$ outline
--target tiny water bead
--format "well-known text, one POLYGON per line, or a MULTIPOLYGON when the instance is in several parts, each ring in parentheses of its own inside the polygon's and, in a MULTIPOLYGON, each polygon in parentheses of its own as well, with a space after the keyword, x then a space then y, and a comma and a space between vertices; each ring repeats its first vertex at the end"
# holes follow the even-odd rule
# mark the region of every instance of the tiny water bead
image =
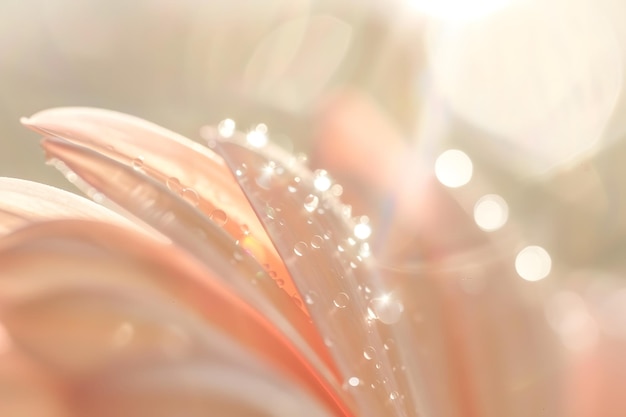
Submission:
POLYGON ((376 351, 373 347, 369 346, 367 347, 366 347, 363 353, 364 358, 367 360, 372 360, 374 359, 376 355, 376 351))
POLYGON ((228 216, 223 210, 217 209, 210 214, 209 218, 217 225, 221 227, 225 225, 228 220, 228 216))
POLYGON ((305 198, 304 203, 304 207, 306 211, 310 213, 314 211, 318 206, 319 202, 319 198, 315 195, 314 194, 310 194, 305 198))
POLYGON ((218 125, 218 132, 222 137, 227 138, 231 137, 234 133, 236 128, 236 123, 231 119, 226 119, 221 121, 218 125))
POLYGON ((144 166, 144 158, 140 156, 136 158, 135 158, 131 161, 131 165, 134 170, 142 170, 144 166))
POLYGON ((327 171, 322 169, 314 170, 313 184, 316 190, 324 192, 328 191, 332 185, 332 182, 327 171))
POLYGON ((235 171, 235 175, 238 177, 244 176, 247 171, 247 165, 244 163, 242 163, 235 171))
POLYGON ((343 308, 347 307, 349 301, 349 297, 346 293, 342 292, 341 292, 336 295, 336 296, 333 301, 333 304, 338 308, 343 308))
POLYGON ((297 256, 301 256, 300 257, 304 255, 308 249, 308 245, 304 242, 300 241, 301 242, 296 243, 294 247, 294 252, 297 256))

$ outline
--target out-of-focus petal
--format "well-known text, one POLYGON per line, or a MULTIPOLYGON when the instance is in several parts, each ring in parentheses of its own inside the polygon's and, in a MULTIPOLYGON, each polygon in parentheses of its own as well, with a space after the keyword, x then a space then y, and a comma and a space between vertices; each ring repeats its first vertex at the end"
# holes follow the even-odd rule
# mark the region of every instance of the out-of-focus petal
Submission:
POLYGON ((359 415, 368 416, 393 415, 419 415, 421 404, 415 404, 417 390, 398 363, 392 363, 389 346, 385 347, 387 327, 402 320, 403 307, 396 295, 388 293, 368 263, 369 250, 366 238, 369 233, 367 219, 352 220, 333 193, 332 182, 325 172, 320 170, 313 173, 278 148, 268 145, 258 147, 239 134, 229 139, 216 142, 215 147, 235 173, 244 164, 248 169, 236 178, 263 222, 308 304, 312 316, 342 372, 345 389, 351 392, 358 402, 359 415))
POLYGON ((119 225, 135 230, 154 234, 118 214, 82 197, 57 188, 38 183, 20 179, 0 177, 0 235, 4 234, 29 223, 51 219, 69 218, 99 220, 119 225))
MULTIPOLYGON (((87 375, 102 367, 103 363, 112 362, 124 368, 122 359, 117 354, 120 350, 136 361, 148 360, 155 352, 146 352, 146 348, 160 346, 166 353, 171 350, 196 351, 193 341, 199 339, 204 350, 215 348, 215 341, 209 338, 217 330, 260 357, 273 369, 293 379, 312 393, 338 416, 349 415, 336 391, 323 375, 309 363, 299 350, 280 333, 270 321, 234 293, 208 269, 181 250, 103 223, 67 220, 34 224, 5 237, 0 248, 0 295, 2 320, 16 344, 62 374, 87 375), (179 319, 181 312, 192 315, 196 321, 179 319), (184 332, 196 328, 187 342, 184 332), (182 326, 183 334, 176 335, 176 326, 182 326)), ((234 268, 226 276, 234 280, 241 271, 234 268)))
POLYGON ((190 204, 196 207, 237 240, 264 265, 270 274, 289 295, 299 298, 291 279, 269 239, 241 191, 226 168, 222 159, 209 149, 189 139, 142 119, 116 112, 91 108, 58 108, 43 111, 23 120, 25 125, 42 134, 61 138, 96 151, 149 176, 167 186, 169 190, 182 197, 190 204))

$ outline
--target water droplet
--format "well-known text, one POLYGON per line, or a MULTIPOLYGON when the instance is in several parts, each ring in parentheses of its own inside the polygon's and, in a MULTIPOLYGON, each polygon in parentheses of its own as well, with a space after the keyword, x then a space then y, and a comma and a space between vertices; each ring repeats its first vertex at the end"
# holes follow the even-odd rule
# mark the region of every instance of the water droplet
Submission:
POLYGON ((233 260, 236 262, 240 262, 244 260, 245 255, 241 252, 237 250, 233 252, 233 260))
POLYGON ((360 379, 357 377, 350 377, 348 380, 348 384, 353 387, 357 387, 360 383, 360 379))
POLYGON ((334 305, 338 308, 343 308, 347 307, 349 300, 349 296, 345 293, 343 292, 339 292, 333 301, 334 305))
POLYGON ((304 207, 306 211, 310 213, 314 211, 317 207, 319 202, 319 198, 315 195, 314 194, 310 194, 305 198, 304 203, 304 207))
POLYGON ((376 352, 374 348, 370 346, 366 347, 363 353, 364 358, 367 360, 371 360, 375 358, 376 352))
POLYGON ((301 181, 300 177, 295 176, 291 181, 290 181, 287 187, 288 192, 293 193, 295 193, 297 190, 299 186, 301 181))
POLYGON ((198 193, 192 188, 184 188, 182 191, 182 196, 187 202, 193 206, 197 206, 199 203, 200 199, 198 193))
POLYGON ((285 285, 285 281, 282 279, 276 279, 275 281, 277 285, 277 286, 282 287, 285 285))
POLYGON ((170 191, 171 191, 178 195, 181 193, 183 188, 181 183, 179 179, 175 177, 168 177, 166 181, 166 185, 170 191))
POLYGON ((222 137, 227 138, 231 137, 233 135, 236 128, 236 123, 231 119, 226 119, 221 121, 218 125, 218 132, 222 137))
POLYGON ((240 227, 240 229, 243 235, 246 236, 250 234, 250 232, 249 228, 246 224, 242 224, 240 227))
POLYGON ((223 210, 216 209, 209 216, 212 221, 217 225, 221 227, 225 225, 226 224, 228 220, 228 216, 226 214, 223 210))
POLYGON ((304 242, 301 241, 301 242, 296 243, 294 247, 294 253, 298 256, 303 256, 306 251, 307 251, 308 247, 308 245, 304 242))
POLYGON ((315 301, 315 299, 317 295, 312 291, 305 295, 305 301, 307 305, 313 305, 315 301))
POLYGON ((267 133, 267 127, 264 125, 258 125, 256 129, 251 131, 246 135, 247 143, 256 148, 260 148, 263 147, 267 144, 268 140, 267 133), (265 129, 259 129, 260 126, 265 126, 265 129))
POLYGON ((144 163, 144 158, 140 156, 141 157, 134 158, 131 163, 133 169, 135 170, 139 170, 143 169, 144 163))
POLYGON ((366 216, 361 216, 358 220, 357 224, 355 226, 353 231, 355 236, 359 239, 364 240, 368 238, 371 234, 372 230, 369 224, 369 218, 366 216))
POLYGON ((326 170, 319 169, 314 171, 314 175, 313 184, 316 189, 323 192, 329 190, 332 185, 332 182, 326 170))
POLYGON ((235 171, 235 175, 238 177, 244 176, 247 171, 247 165, 244 163, 243 162, 235 171))
POLYGON ((389 395, 390 400, 395 400, 399 398, 399 396, 398 392, 394 391, 392 391, 389 395))
POLYGON ((373 314, 378 320, 385 324, 392 324, 397 322, 400 318, 404 309, 403 305, 399 300, 393 299, 389 294, 381 297, 372 299, 369 304, 368 308, 368 312, 373 314))
POLYGON ((362 258, 366 258, 371 256, 371 249, 369 243, 365 242, 363 242, 360 246, 359 250, 359 254, 362 258))
POLYGON ((352 216, 352 206, 350 205, 344 204, 346 205, 341 206, 341 214, 344 219, 350 219, 352 216))
POLYGON ((321 248, 324 243, 324 238, 318 235, 314 235, 311 240, 311 246, 313 249, 317 249, 321 248))

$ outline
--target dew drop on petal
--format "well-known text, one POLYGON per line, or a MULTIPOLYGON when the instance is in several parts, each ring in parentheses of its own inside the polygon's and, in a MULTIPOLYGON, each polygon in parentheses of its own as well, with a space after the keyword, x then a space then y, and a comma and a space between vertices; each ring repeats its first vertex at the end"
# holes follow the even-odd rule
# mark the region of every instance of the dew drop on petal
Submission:
POLYGON ((364 240, 370 236, 372 232, 371 226, 369 224, 369 218, 366 216, 361 216, 358 220, 357 224, 355 226, 353 231, 355 236, 359 239, 364 240))
POLYGON ((350 377, 348 380, 348 384, 353 387, 357 387, 360 383, 360 379, 357 377, 350 377))
POLYGON ((343 292, 339 292, 333 301, 334 305, 338 308, 343 308, 347 307, 349 300, 349 296, 345 293, 343 292))
POLYGON ((177 194, 177 195, 181 193, 183 187, 179 179, 175 177, 168 177, 166 181, 166 185, 170 191, 171 191, 177 194))
POLYGON ((139 170, 143 169, 144 163, 144 158, 140 156, 141 157, 134 158, 131 163, 133 169, 135 170, 139 170))
POLYGON ((231 137, 233 135, 236 128, 236 123, 231 119, 226 119, 221 121, 218 125, 218 132, 222 137, 227 138, 231 137))
POLYGON ((320 249, 324 243, 324 239, 323 237, 318 235, 314 235, 311 240, 311 247, 314 249, 320 249))
POLYGON ((374 315, 376 319, 385 324, 394 324, 399 320, 404 310, 403 304, 398 300, 394 299, 389 295, 385 295, 381 297, 372 299, 369 304, 368 312, 374 315))
POLYGON ((196 191, 192 188, 183 188, 181 196, 182 194, 183 199, 193 206, 197 206, 198 205, 200 200, 197 191, 196 191))
POLYGON ((392 391, 389 395, 389 399, 391 400, 395 400, 399 398, 399 396, 398 392, 394 391, 392 391))
POLYGON ((228 219, 227 215, 226 214, 223 210, 217 209, 211 213, 209 217, 215 224, 221 227, 225 225, 227 223, 228 219))
POLYGON ((235 175, 238 177, 244 176, 247 171, 247 166, 244 162, 244 164, 241 164, 235 171, 235 175))
POLYGON ((327 171, 322 169, 317 169, 319 170, 314 171, 314 175, 313 184, 316 189, 323 192, 329 190, 332 185, 332 182, 329 176, 327 171))
POLYGON ((304 203, 304 207, 306 211, 310 213, 314 211, 317 207, 319 203, 319 199, 315 194, 310 194, 305 198, 304 203))
POLYGON ((258 125, 256 129, 251 131, 246 135, 246 139, 248 143, 253 147, 257 148, 261 148, 265 146, 268 141, 267 132, 267 128, 263 129, 260 129, 259 126, 266 126, 264 125, 258 125))
POLYGON ((366 347, 363 353, 364 358, 367 360, 371 360, 375 358, 376 352, 374 348, 370 346, 366 347))
POLYGON ((303 256, 307 250, 308 249, 308 245, 304 242, 300 241, 301 242, 296 243, 294 247, 294 253, 298 256, 303 256))
POLYGON ((334 184, 330 189, 331 194, 335 197, 340 197, 343 193, 343 187, 339 184, 334 184))

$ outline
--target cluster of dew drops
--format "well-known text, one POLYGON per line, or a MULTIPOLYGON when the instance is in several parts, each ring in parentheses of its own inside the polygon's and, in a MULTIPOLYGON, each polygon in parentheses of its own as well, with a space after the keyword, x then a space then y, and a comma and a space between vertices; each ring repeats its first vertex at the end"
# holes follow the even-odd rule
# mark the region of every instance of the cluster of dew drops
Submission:
MULTIPOLYGON (((377 321, 383 324, 390 325, 399 321, 404 309, 404 305, 390 294, 384 294, 377 296, 372 296, 372 290, 366 286, 358 286, 367 302, 367 310, 364 318, 367 323, 377 321)), ((350 268, 357 268, 357 263, 371 256, 372 252, 368 240, 372 233, 369 217, 365 216, 352 217, 351 205, 339 204, 341 217, 351 226, 352 234, 346 240, 345 244, 353 247, 358 245, 356 261, 349 261, 350 268)), ((323 214, 325 210, 323 200, 319 195, 328 197, 338 201, 344 191, 340 184, 334 183, 328 172, 322 169, 316 169, 313 173, 313 186, 317 194, 312 193, 307 195, 303 201, 303 209, 309 213, 317 212, 323 214)), ((253 148, 264 148, 268 142, 268 127, 264 124, 260 124, 248 131, 245 138, 248 145, 253 148)), ((310 249, 320 249, 329 236, 314 235, 309 243, 301 241, 296 243, 293 248, 293 254, 298 257, 302 257, 310 249)), ((216 133, 223 138, 230 138, 236 133, 236 123, 231 119, 225 119, 218 124, 216 133)), ((256 180, 256 186, 265 187, 269 177, 275 173, 282 174, 282 168, 270 162, 262 171, 260 176, 256 180), (263 174, 264 170, 267 176, 263 174)), ((343 309, 347 307, 350 301, 349 295, 340 291, 333 300, 333 305, 338 309, 343 309)), ((345 380, 344 388, 357 388, 365 382, 354 375, 345 380)), ((368 361, 376 361, 376 350, 371 346, 366 346, 362 354, 364 359, 368 361)), ((287 186, 287 192, 296 193, 301 179, 296 175, 287 186)), ((301 153, 290 159, 291 163, 306 165, 307 161, 306 156, 301 153)), ((304 302, 310 305, 314 304, 317 294, 310 292, 304 295, 304 302)), ((241 177, 247 173, 246 164, 242 164, 233 171, 237 177, 241 177)), ((396 391, 390 391, 389 400, 397 400, 402 396, 396 391)), ((383 346, 385 350, 391 349, 394 343, 390 338, 383 346)), ((336 252, 341 253, 346 252, 346 247, 338 244, 336 252)), ((275 208, 268 208, 267 216, 273 218, 275 208)), ((302 301, 299 297, 294 295, 293 299, 299 306, 302 301)), ((207 138, 209 147, 213 147, 211 136, 207 138)), ((324 341, 329 345, 332 341, 324 341)), ((276 276, 270 274, 276 281, 276 276)), ((381 369, 379 364, 376 369, 381 369)))

